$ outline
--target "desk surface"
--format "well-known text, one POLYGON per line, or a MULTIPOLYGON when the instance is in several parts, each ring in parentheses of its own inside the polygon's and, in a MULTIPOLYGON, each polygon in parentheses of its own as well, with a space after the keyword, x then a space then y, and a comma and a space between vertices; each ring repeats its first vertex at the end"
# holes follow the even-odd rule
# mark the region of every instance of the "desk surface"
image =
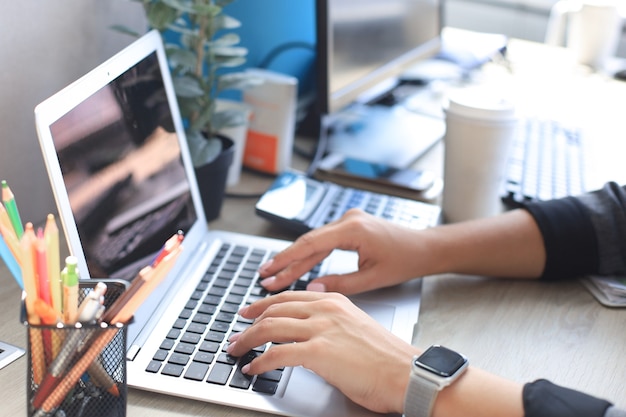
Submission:
MULTIPOLYGON (((622 394, 626 378, 626 362, 623 351, 626 346, 626 311, 602 307, 578 282, 544 283, 443 275, 425 278, 420 318, 415 330, 414 343, 422 348, 434 343, 441 343, 465 353, 474 365, 519 382, 543 378, 608 399, 621 407, 626 407, 626 397, 622 394)), ((188 416, 252 416, 258 413, 130 389, 128 401, 128 415, 133 417, 188 416)), ((289 239, 295 237, 254 215, 254 199, 231 199, 225 201, 221 218, 211 223, 211 228, 289 239)), ((0 340, 24 348, 26 340, 25 328, 18 321, 19 290, 4 265, 0 262, 0 340)), ((0 398, 4 415, 19 416, 26 414, 26 360, 24 356, 0 371, 0 398)), ((272 179, 244 172, 236 192, 260 192, 266 189, 272 179)), ((418 162, 420 166, 441 171, 442 146, 438 145, 418 162)))

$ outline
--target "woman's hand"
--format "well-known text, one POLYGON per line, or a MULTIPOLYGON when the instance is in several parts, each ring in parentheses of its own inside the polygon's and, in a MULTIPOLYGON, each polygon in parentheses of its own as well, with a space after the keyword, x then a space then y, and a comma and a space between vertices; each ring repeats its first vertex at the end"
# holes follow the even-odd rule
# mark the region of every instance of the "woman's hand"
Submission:
POLYGON ((352 208, 341 219, 302 235, 290 246, 260 268, 259 273, 263 279, 261 283, 267 290, 274 291, 285 288, 325 258, 335 249, 352 250, 359 254, 358 271, 342 275, 330 275, 318 278, 308 285, 310 290, 334 292, 345 294, 352 294, 389 286, 407 281, 420 275, 416 263, 423 254, 418 247, 420 241, 415 231, 399 226, 352 208))
POLYGON ((244 373, 258 374, 285 366, 302 366, 314 372, 336 387, 353 401, 373 411, 387 413, 391 412, 402 413, 406 389, 408 384, 412 357, 419 353, 418 349, 406 343, 388 331, 344 296, 336 293, 322 293, 306 291, 288 291, 261 300, 241 310, 239 315, 256 321, 244 332, 231 336, 228 353, 233 356, 241 356, 253 348, 269 342, 282 343, 273 346, 241 369, 244 373))

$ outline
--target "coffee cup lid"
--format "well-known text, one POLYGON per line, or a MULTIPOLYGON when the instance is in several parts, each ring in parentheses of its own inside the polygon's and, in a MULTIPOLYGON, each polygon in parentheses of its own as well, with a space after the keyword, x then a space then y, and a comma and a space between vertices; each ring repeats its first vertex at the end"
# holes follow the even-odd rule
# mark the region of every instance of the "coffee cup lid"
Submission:
POLYGON ((516 118, 516 111, 513 102, 501 94, 492 89, 480 87, 469 87, 450 93, 444 105, 445 112, 473 119, 480 119, 494 121, 502 121, 511 120, 516 118))

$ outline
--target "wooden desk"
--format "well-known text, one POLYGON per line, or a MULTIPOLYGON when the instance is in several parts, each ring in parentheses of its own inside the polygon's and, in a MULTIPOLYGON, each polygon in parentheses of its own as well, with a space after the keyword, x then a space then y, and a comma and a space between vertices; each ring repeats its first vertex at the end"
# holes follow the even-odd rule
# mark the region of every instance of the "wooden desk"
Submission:
MULTIPOLYGON (((434 343, 441 343, 467 354, 473 364, 508 378, 521 382, 542 378, 605 398, 626 409, 626 398, 623 387, 626 380, 626 310, 604 308, 577 282, 555 283, 526 282, 444 275, 425 278, 420 318, 416 328, 414 343, 422 348, 434 343)), ((259 413, 130 389, 128 401, 128 415, 133 417, 231 416, 248 417, 259 413)), ((211 228, 289 239, 295 237, 254 215, 254 199, 226 199, 221 218, 211 223, 211 228)), ((4 265, 0 262, 0 340, 24 348, 26 343, 25 329, 18 320, 20 292, 4 265)), ((0 371, 0 400, 3 416, 24 416, 26 412, 26 357, 21 358, 0 371)), ((243 193, 263 192, 272 180, 244 172, 241 183, 234 191, 243 193)), ((441 170, 442 145, 438 145, 417 164, 430 169, 441 170)))

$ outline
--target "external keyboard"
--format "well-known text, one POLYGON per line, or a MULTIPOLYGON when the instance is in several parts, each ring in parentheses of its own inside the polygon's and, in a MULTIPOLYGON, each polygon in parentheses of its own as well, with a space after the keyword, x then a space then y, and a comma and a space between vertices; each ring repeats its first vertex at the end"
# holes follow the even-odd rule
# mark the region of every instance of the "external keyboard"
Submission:
POLYGON ((256 204, 255 210, 258 215, 301 234, 339 219, 348 209, 359 208, 366 212, 394 223, 414 229, 424 229, 439 224, 441 216, 441 208, 437 205, 400 197, 344 186, 327 181, 322 181, 307 176, 302 173, 286 171, 277 177, 273 183, 256 204))
POLYGON ((579 194, 586 191, 584 180, 585 173, 584 148, 580 129, 567 127, 556 121, 533 118, 528 118, 520 124, 519 132, 512 147, 503 186, 502 198, 505 203, 512 207, 517 207, 532 201, 542 201, 579 194))
MULTIPOLYGON (((147 367, 146 372, 163 374, 168 376, 206 383, 220 385, 242 390, 250 390, 271 395, 275 393, 283 375, 283 369, 278 369, 255 376, 243 374, 240 369, 269 347, 264 345, 256 348, 239 358, 232 357, 226 353, 229 336, 234 333, 241 332, 251 325, 252 321, 236 315, 240 308, 270 294, 259 284, 257 271, 260 265, 275 254, 266 250, 224 243, 203 277, 147 367)), ((308 282, 318 275, 320 266, 316 266, 313 270, 292 285, 291 290, 304 290, 308 282)))
POLYGON ((309 224, 312 229, 336 220, 351 208, 359 208, 370 214, 413 229, 423 229, 437 224, 440 214, 440 210, 438 206, 413 200, 376 193, 357 189, 340 187, 331 202, 321 210, 321 215, 314 218, 309 224))

